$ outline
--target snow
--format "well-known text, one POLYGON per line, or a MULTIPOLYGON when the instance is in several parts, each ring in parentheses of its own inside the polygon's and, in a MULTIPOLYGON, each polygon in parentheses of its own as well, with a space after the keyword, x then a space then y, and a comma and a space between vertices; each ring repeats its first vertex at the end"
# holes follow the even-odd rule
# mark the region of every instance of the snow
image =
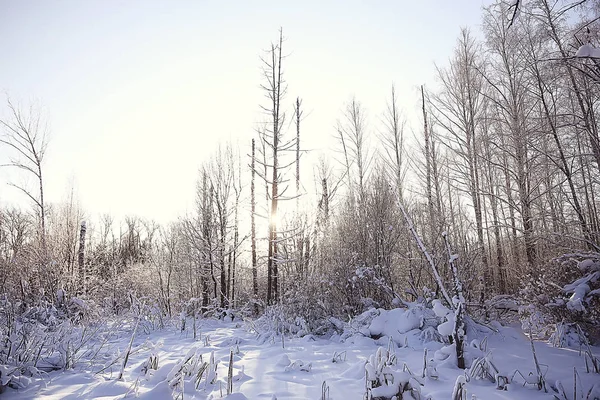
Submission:
POLYGON ((585 44, 581 46, 580 46, 575 55, 575 57, 580 58, 600 58, 600 49, 598 49, 594 48, 591 44, 585 44))
POLYGON ((433 300, 433 310, 437 317, 444 317, 451 312, 450 311, 447 307, 445 307, 440 301, 436 299, 437 300, 433 300))
POLYGON ((433 301, 433 310, 436 316, 440 318, 445 319, 445 321, 438 325, 437 329, 440 335, 444 337, 451 336, 453 333, 455 322, 455 316, 454 312, 449 309, 445 306, 437 299, 433 301))
POLYGON ((455 320, 454 313, 448 313, 446 316, 446 321, 442 323, 438 326, 438 332, 443 336, 451 336, 453 333, 454 326, 455 324, 455 320))
POLYGON ((225 396, 224 399, 231 400, 247 400, 248 398, 242 394, 240 393, 233 393, 233 394, 225 396))
MULTIPOLYGON (((409 385, 419 391, 423 399, 449 399, 458 380, 467 391, 467 398, 531 400, 552 398, 551 394, 540 391, 527 381, 531 373, 535 374, 529 339, 517 327, 500 327, 498 333, 473 333, 465 352, 470 363, 474 358, 486 356, 480 348, 486 335, 488 352, 494 351, 493 363, 501 375, 511 379, 516 369, 526 378, 522 379, 518 373, 506 387, 508 391, 496 390, 496 385, 486 380, 469 379, 456 367, 454 348, 438 342, 420 342, 414 339, 422 332, 424 320, 436 319, 434 312, 411 308, 388 310, 370 310, 371 319, 363 317, 364 330, 354 329, 352 334, 328 337, 287 337, 283 349, 281 339, 263 341, 247 324, 233 321, 199 320, 201 337, 194 341, 190 323, 185 324, 189 329, 183 332, 173 326, 147 333, 140 330, 136 336, 122 381, 116 379, 121 362, 99 373, 99 363, 78 362, 72 370, 52 372, 41 378, 35 378, 25 389, 7 389, 2 399, 118 399, 137 398, 153 400, 169 399, 182 392, 187 399, 320 399, 325 384, 329 389, 330 399, 364 399, 366 371, 372 376, 384 373, 393 379, 371 390, 373 395, 387 395, 409 385), (176 379, 187 359, 196 359, 208 362, 212 357, 216 374, 214 383, 206 382, 204 376, 196 389, 195 374, 184 374, 182 383, 176 387, 169 387, 169 380, 176 379), (234 394, 226 395, 230 350, 234 351, 232 370, 234 394), (153 354, 158 357, 158 369, 144 375, 141 367, 153 354), (429 373, 421 379, 425 348, 435 351, 428 362, 429 373), (389 338, 400 336, 401 331, 406 335, 414 333, 408 347, 389 338), (343 352, 345 357, 333 362, 334 354, 343 352)), ((574 367, 579 375, 578 388, 592 389, 593 383, 600 381, 600 375, 585 373, 584 360, 577 349, 557 348, 546 342, 536 341, 535 346, 539 362, 549 366, 545 378, 551 387, 558 380, 568 393, 572 391, 574 367)), ((105 348, 119 348, 121 354, 129 345, 132 326, 115 333, 105 348)), ((436 308, 446 319, 453 314, 440 303, 436 308)), ((594 354, 600 354, 600 348, 593 347, 594 354)))
POLYGON ((402 309, 398 308, 386 312, 380 309, 380 314, 372 320, 369 329, 371 336, 385 336, 392 337, 397 336, 398 333, 404 334, 414 329, 418 329, 423 323, 421 315, 414 309, 402 309))
POLYGON ((460 375, 459 375, 456 380, 452 395, 452 399, 456 399, 460 398, 459 393, 461 387, 466 384, 466 380, 464 376, 460 375))
POLYGON ((586 309, 586 305, 591 301, 591 297, 596 296, 600 294, 598 289, 594 290, 590 287, 589 283, 596 283, 600 278, 600 264, 594 260, 587 259, 582 261, 578 264, 578 268, 587 274, 571 283, 564 286, 563 291, 567 294, 571 294, 567 302, 567 308, 572 311, 584 312, 586 309))

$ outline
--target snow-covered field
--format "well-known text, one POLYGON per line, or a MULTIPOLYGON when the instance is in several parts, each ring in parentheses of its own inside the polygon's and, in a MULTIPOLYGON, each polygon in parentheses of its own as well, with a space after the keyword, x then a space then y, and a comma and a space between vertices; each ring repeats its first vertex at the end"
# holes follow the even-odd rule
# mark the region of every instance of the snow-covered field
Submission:
MULTIPOLYGON (((365 326, 346 334, 324 339, 309 335, 295 338, 256 334, 249 323, 212 320, 199 320, 197 340, 193 339, 190 320, 184 332, 175 327, 146 333, 139 331, 133 343, 133 349, 122 380, 117 379, 122 361, 122 352, 127 348, 130 338, 126 331, 109 339, 103 348, 105 361, 92 364, 79 361, 72 370, 52 372, 42 379, 33 381, 27 388, 17 391, 10 389, 2 395, 7 399, 118 399, 122 398, 161 399, 179 398, 192 399, 327 399, 342 400, 363 399, 365 395, 365 368, 368 358, 372 360, 380 347, 395 354, 395 363, 386 370, 395 376, 406 376, 419 388, 422 399, 451 399, 456 380, 465 372, 457 368, 452 354, 444 360, 443 343, 426 340, 426 331, 412 326, 410 312, 399 309, 382 313, 365 326), (232 372, 233 394, 227 396, 227 382, 231 351, 233 355, 232 372), (424 354, 426 348, 429 361, 427 376, 422 378, 424 354), (150 368, 148 361, 152 355, 157 356, 157 370, 150 368), (205 361, 207 365, 198 382, 197 377, 205 361), (216 377, 212 372, 216 364, 216 377), (211 365, 211 353, 215 362, 211 365)), ((578 375, 578 395, 600 381, 600 374, 585 373, 584 356, 576 349, 551 347, 547 342, 534 341, 536 353, 548 386, 548 393, 538 390, 536 384, 526 384, 519 373, 505 390, 498 390, 495 383, 485 380, 470 379, 465 385, 468 400, 474 395, 478 399, 554 399, 552 387, 560 379, 570 400, 573 396, 574 368, 578 375)), ((475 347, 487 348, 500 375, 510 378, 517 369, 526 377, 536 372, 529 339, 517 327, 498 327, 498 332, 483 330, 468 337, 467 360, 484 353, 475 347)), ((592 351, 598 356, 600 349, 596 347, 592 351)))

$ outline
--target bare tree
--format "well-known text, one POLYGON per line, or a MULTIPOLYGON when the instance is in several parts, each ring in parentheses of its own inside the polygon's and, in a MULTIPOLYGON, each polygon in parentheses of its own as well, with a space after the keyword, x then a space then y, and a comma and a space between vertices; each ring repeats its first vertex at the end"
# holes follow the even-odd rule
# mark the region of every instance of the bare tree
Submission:
POLYGON ((404 133, 405 121, 402 117, 401 112, 397 103, 398 100, 394 84, 392 85, 391 92, 391 96, 384 114, 383 121, 385 126, 385 130, 381 135, 383 144, 387 157, 387 164, 393 172, 395 180, 395 184, 398 189, 401 200, 403 197, 403 182, 405 173, 404 156, 404 133))
POLYGON ((267 200, 270 201, 267 270, 267 303, 272 304, 279 300, 279 271, 280 257, 278 246, 281 239, 278 235, 278 211, 279 201, 290 197, 284 197, 286 189, 283 185, 286 181, 283 174, 295 161, 285 164, 283 160, 283 154, 295 150, 295 139, 284 140, 282 129, 285 119, 285 115, 281 105, 287 91, 287 87, 283 75, 283 34, 280 28, 278 43, 272 43, 265 56, 261 58, 263 75, 265 83, 261 85, 269 104, 261 107, 270 120, 262 132, 261 139, 263 146, 263 159, 262 163, 265 170, 264 178, 267 188, 267 200), (266 155, 268 149, 270 154, 266 155), (266 173, 270 169, 270 174, 266 173))
POLYGON ((215 275, 216 269, 217 251, 218 247, 217 242, 216 225, 214 205, 214 191, 209 178, 209 167, 205 164, 200 170, 198 182, 196 188, 196 209, 193 216, 184 220, 182 233, 183 232, 187 245, 190 250, 191 261, 196 265, 197 283, 198 288, 196 290, 200 293, 202 310, 206 311, 211 301, 217 297, 218 291, 218 284, 215 275))
POLYGON ((363 257, 367 255, 368 238, 365 203, 367 195, 366 190, 369 167, 372 160, 367 141, 367 128, 366 111, 362 104, 353 97, 345 106, 341 120, 338 121, 337 130, 339 138, 343 151, 347 178, 349 186, 349 212, 353 214, 354 218, 363 222, 358 224, 358 236, 356 244, 359 254, 363 257))
POLYGON ((152 261, 158 278, 159 288, 159 301, 166 315, 171 317, 173 312, 172 299, 173 282, 177 273, 178 262, 178 258, 181 253, 179 250, 180 240, 179 228, 176 224, 172 224, 165 228, 159 229, 159 237, 156 243, 152 256, 152 261))
POLYGON ((534 88, 533 83, 525 67, 528 50, 518 45, 524 32, 515 30, 520 26, 512 26, 511 31, 507 29, 506 22, 501 19, 495 21, 490 17, 486 22, 486 33, 489 52, 488 60, 493 61, 488 72, 480 72, 489 85, 490 94, 486 96, 490 106, 496 113, 491 128, 495 130, 498 138, 503 147, 499 149, 506 158, 504 167, 507 175, 506 196, 511 202, 508 206, 517 210, 521 218, 521 228, 527 263, 530 269, 536 264, 537 257, 533 207, 536 196, 535 191, 539 186, 536 171, 535 155, 536 142, 535 127, 528 117, 537 106, 537 100, 530 96, 534 88), (512 181, 516 187, 515 194, 513 195, 512 181))
POLYGON ((303 114, 303 110, 301 108, 302 102, 298 96, 294 105, 294 110, 296 130, 296 140, 295 144, 296 148, 296 174, 295 178, 296 188, 296 195, 297 203, 296 208, 298 208, 298 204, 300 193, 300 158, 301 154, 300 141, 300 127, 302 119, 303 114))
POLYGON ((234 175, 233 152, 231 144, 228 144, 223 150, 220 146, 212 159, 211 166, 211 172, 208 177, 213 193, 214 203, 217 219, 217 231, 219 239, 218 244, 218 256, 220 276, 219 295, 221 308, 225 308, 230 299, 230 293, 231 263, 225 261, 231 256, 230 239, 230 217, 232 216, 231 205, 231 196, 234 184, 234 175), (229 266, 226 272, 226 265, 229 266))
POLYGON ((0 269, 0 292, 9 294, 11 290, 19 291, 22 299, 25 297, 25 285, 23 281, 26 277, 29 270, 29 256, 27 248, 31 237, 32 226, 33 224, 29 215, 17 208, 12 207, 4 210, 0 213, 1 256, 0 269))
POLYGON ((565 60, 564 67, 568 77, 568 83, 571 85, 578 109, 581 123, 588 138, 598 169, 600 169, 600 129, 595 120, 595 113, 592 111, 594 106, 587 101, 585 91, 577 80, 574 65, 567 61, 570 59, 565 42, 565 36, 560 25, 566 12, 572 9, 583 2, 575 2, 564 5, 546 0, 539 0, 539 8, 544 20, 544 26, 555 45, 561 57, 565 60))
POLYGON ((0 119, 0 125, 5 132, 0 138, 0 142, 13 151, 15 155, 6 166, 15 167, 34 177, 37 182, 37 191, 31 191, 22 185, 14 183, 10 184, 26 195, 35 205, 38 213, 39 231, 43 254, 47 258, 46 237, 46 210, 44 198, 43 162, 47 147, 47 127, 41 116, 41 111, 31 105, 26 112, 14 105, 10 99, 7 100, 9 114, 8 119, 0 119))
POLYGON ((478 55, 478 45, 468 30, 462 29, 453 57, 447 69, 438 68, 438 72, 442 85, 441 93, 432 95, 431 103, 434 110, 434 116, 438 125, 442 128, 445 134, 442 142, 447 144, 449 148, 455 155, 456 164, 455 169, 457 179, 471 198, 475 218, 477 239, 480 254, 483 273, 483 283, 489 281, 489 267, 486 247, 484 242, 482 200, 481 196, 479 171, 480 155, 478 135, 480 129, 479 125, 484 108, 483 87, 483 79, 478 71, 481 65, 478 55))
POLYGON ((241 155, 238 148, 235 155, 238 160, 232 160, 233 172, 234 177, 233 182, 234 197, 235 201, 234 208, 234 234, 233 243, 231 251, 233 259, 232 263, 231 284, 231 292, 230 294, 231 298, 230 307, 235 306, 236 296, 236 271, 239 254, 239 247, 244 238, 240 239, 239 226, 239 214, 240 200, 242 193, 242 180, 241 155))
POLYGON ((339 139, 342 144, 348 172, 348 177, 351 187, 356 186, 358 189, 359 203, 365 195, 365 181, 371 159, 367 145, 367 137, 366 114, 365 110, 361 103, 353 97, 346 105, 343 114, 342 120, 338 122, 338 130, 339 139), (356 165, 356 173, 357 181, 352 183, 350 172, 352 165, 356 165))

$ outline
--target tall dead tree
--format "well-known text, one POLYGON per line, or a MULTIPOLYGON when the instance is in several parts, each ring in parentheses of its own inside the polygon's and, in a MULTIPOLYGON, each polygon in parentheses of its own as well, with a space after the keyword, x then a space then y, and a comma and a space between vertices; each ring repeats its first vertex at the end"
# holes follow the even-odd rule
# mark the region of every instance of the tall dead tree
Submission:
POLYGON ((282 64, 283 58, 282 48, 283 44, 283 34, 280 28, 278 43, 272 43, 266 55, 261 58, 263 75, 265 83, 261 85, 269 104, 261 107, 268 116, 270 121, 262 133, 261 138, 263 145, 263 152, 265 172, 264 178, 268 190, 269 184, 271 190, 266 193, 270 202, 267 271, 267 304, 273 304, 279 300, 279 266, 280 262, 278 248, 278 205, 286 189, 280 187, 285 183, 282 172, 294 163, 282 164, 283 153, 294 150, 295 140, 285 141, 282 137, 282 128, 285 118, 285 114, 282 110, 281 104, 288 88, 284 80, 282 64), (267 160, 267 148, 271 152, 267 160), (270 167, 270 178, 267 171, 270 167))
POLYGON ((272 110, 271 108, 273 126, 272 135, 272 163, 271 200, 269 240, 268 261, 268 267, 271 271, 271 276, 272 280, 268 282, 268 290, 267 303, 278 302, 278 278, 277 225, 277 215, 279 195, 278 156, 282 121, 280 112, 282 92, 281 94, 282 74, 281 70, 282 50, 282 31, 280 31, 280 38, 278 47, 272 46, 271 51, 272 58, 270 72, 272 73, 270 83, 270 90, 269 94, 272 101, 272 110))
POLYGON ((295 165, 296 169, 295 174, 295 182, 296 190, 295 194, 296 198, 296 235, 297 237, 295 242, 296 248, 296 268, 297 272, 302 273, 304 272, 304 266, 308 262, 307 255, 311 254, 307 247, 310 246, 310 237, 308 232, 305 228, 305 219, 300 212, 300 160, 301 156, 300 139, 300 127, 303 115, 303 111, 301 108, 302 103, 301 99, 297 96, 294 106, 294 111, 296 131, 295 146, 295 165))

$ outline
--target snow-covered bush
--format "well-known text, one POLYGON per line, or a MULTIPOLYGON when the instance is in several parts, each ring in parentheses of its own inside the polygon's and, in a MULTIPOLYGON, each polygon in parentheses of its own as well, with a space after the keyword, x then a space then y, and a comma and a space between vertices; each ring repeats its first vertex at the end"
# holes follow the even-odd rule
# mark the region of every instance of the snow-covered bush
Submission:
POLYGON ((560 322, 555 325, 555 329, 549 337, 549 341, 553 346, 558 347, 573 347, 577 348, 586 342, 585 337, 582 337, 580 329, 577 324, 573 323, 560 322))
POLYGON ((485 301, 484 306, 485 318, 489 320, 501 322, 504 325, 518 322, 519 318, 519 303, 517 299, 510 295, 497 295, 485 301))
POLYGON ((598 383, 593 384, 588 388, 578 388, 576 386, 568 391, 565 388, 563 384, 560 380, 557 380, 552 388, 554 391, 554 399, 561 400, 576 400, 580 399, 587 400, 600 400, 600 384, 598 383))
POLYGON ((456 380, 453 389, 451 400, 466 400, 467 398, 467 392, 465 387, 466 383, 466 379, 463 375, 459 375, 456 380))
POLYGON ((263 342, 268 340, 276 336, 288 334, 291 332, 290 326, 291 322, 286 315, 282 306, 280 305, 276 305, 265 308, 262 316, 253 321, 248 319, 250 325, 249 328, 254 331, 260 337, 263 342))
POLYGON ((200 356, 197 353, 197 348, 191 348, 186 355, 175 364, 167 375, 166 380, 169 386, 176 395, 176 399, 180 394, 182 399, 186 377, 196 376, 202 361, 200 356))
POLYGON ((577 262, 577 268, 583 273, 582 277, 570 283, 566 284, 563 288, 563 292, 569 296, 566 302, 566 306, 569 311, 577 313, 591 313, 590 317, 597 321, 600 317, 600 311, 598 307, 600 304, 600 254, 593 254, 582 259, 577 262))
POLYGON ((537 338, 546 338, 551 335, 555 328, 553 324, 554 318, 549 313, 544 310, 544 307, 539 304, 531 303, 533 304, 524 305, 520 306, 518 314, 521 322, 521 326, 524 332, 526 332, 537 338))
POLYGON ((151 376, 153 372, 157 370, 159 365, 159 358, 157 354, 155 353, 151 353, 147 360, 143 362, 140 369, 140 373, 147 378, 151 376))
POLYGON ((28 307, 23 310, 24 305, 18 302, 11 302, 5 295, 0 301, 0 364, 2 371, 1 385, 19 389, 29 382, 29 378, 40 376, 44 372, 59 369, 70 369, 83 355, 83 351, 98 331, 85 321, 90 316, 84 311, 92 309, 82 301, 65 301, 63 306, 58 308, 46 301, 39 301, 37 305, 28 307))
POLYGON ((401 368, 397 365, 398 361, 396 355, 391 346, 386 349, 380 347, 375 354, 371 355, 365 366, 366 392, 365 399, 370 400, 407 399, 421 399, 420 384, 416 377, 411 374, 406 368, 401 368))
POLYGON ((45 304, 27 309, 19 315, 22 305, 18 302, 12 302, 4 295, 0 300, 0 391, 5 387, 20 388, 29 383, 29 378, 40 374, 38 367, 40 356, 46 342, 53 338, 48 336, 49 327, 57 326, 60 322, 57 317, 57 312, 55 308, 45 304))
POLYGON ((488 352, 485 356, 479 357, 474 359, 469 368, 465 374, 469 379, 482 380, 489 380, 490 382, 497 383, 498 375, 500 371, 498 369, 494 363, 491 352, 488 352))
POLYGON ((280 303, 276 305, 265 307, 262 315, 252 323, 252 329, 256 330, 258 334, 266 337, 276 335, 288 335, 299 337, 311 334, 320 335, 332 335, 336 330, 336 326, 331 321, 331 310, 327 307, 318 294, 311 297, 310 292, 294 291, 288 290, 280 303))
POLYGON ((300 360, 291 361, 289 365, 285 366, 284 371, 287 372, 293 372, 297 371, 306 372, 310 372, 312 368, 312 363, 307 363, 299 359, 300 360))
MULTIPOLYGON (((524 317, 526 331, 531 330, 535 335, 537 326, 542 328, 551 324, 568 323, 577 323, 588 336, 590 341, 595 342, 600 341, 600 253, 582 253, 566 254, 551 261, 537 277, 531 277, 526 286, 522 291, 524 300, 530 304, 520 310, 520 314, 524 317)), ((551 334, 542 329, 540 334, 551 334)), ((561 325, 553 325, 558 326, 560 330, 561 325)))

